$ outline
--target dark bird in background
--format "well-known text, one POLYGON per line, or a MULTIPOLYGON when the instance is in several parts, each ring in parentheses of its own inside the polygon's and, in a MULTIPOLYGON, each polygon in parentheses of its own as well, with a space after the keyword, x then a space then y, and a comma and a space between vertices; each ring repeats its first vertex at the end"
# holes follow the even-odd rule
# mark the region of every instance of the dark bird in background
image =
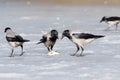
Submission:
POLYGON ((104 16, 101 20, 100 23, 103 22, 105 22, 110 26, 104 30, 107 30, 114 25, 116 26, 116 31, 118 27, 118 25, 120 22, 120 17, 115 16, 109 17, 104 16))
POLYGON ((19 35, 18 35, 12 31, 13 30, 9 27, 6 27, 4 32, 6 33, 6 39, 11 47, 12 47, 12 51, 10 55, 11 58, 13 56, 14 48, 15 48, 19 46, 21 47, 21 52, 20 56, 22 56, 24 52, 23 51, 23 43, 25 42, 29 42, 29 40, 24 39, 19 35))
POLYGON ((69 30, 65 30, 62 34, 62 38, 61 38, 62 40, 65 36, 66 37, 70 40, 76 45, 77 49, 77 51, 71 56, 75 56, 76 54, 79 50, 81 47, 81 49, 82 50, 80 55, 81 57, 84 50, 83 46, 84 46, 89 43, 96 39, 103 37, 105 36, 99 35, 95 35, 87 33, 73 33, 69 30))
POLYGON ((41 41, 36 44, 44 43, 45 47, 47 47, 47 48, 49 52, 52 51, 53 47, 55 43, 58 38, 58 34, 57 30, 51 30, 50 32, 45 35, 42 36, 42 39, 39 40, 41 41))

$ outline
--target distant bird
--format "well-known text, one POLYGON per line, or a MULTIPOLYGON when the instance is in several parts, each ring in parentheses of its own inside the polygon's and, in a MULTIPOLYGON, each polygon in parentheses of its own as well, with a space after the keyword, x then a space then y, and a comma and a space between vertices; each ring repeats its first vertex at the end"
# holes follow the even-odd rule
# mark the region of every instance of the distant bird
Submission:
POLYGON ((62 40, 65 36, 66 37, 69 39, 76 45, 77 49, 77 51, 71 56, 75 56, 76 54, 79 50, 81 47, 81 51, 82 50, 80 55, 78 56, 82 56, 82 54, 84 50, 83 46, 91 42, 96 39, 103 37, 105 36, 99 35, 95 35, 87 33, 73 33, 69 30, 65 30, 62 34, 62 38, 61 38, 62 40))
POLYGON ((116 31, 118 27, 118 25, 120 22, 120 17, 115 16, 109 17, 104 16, 101 20, 100 23, 104 21, 105 22, 110 26, 106 29, 104 30, 107 30, 114 25, 116 26, 116 31))
POLYGON ((39 40, 41 41, 36 44, 44 43, 45 47, 47 47, 48 51, 51 52, 55 43, 56 43, 56 41, 58 38, 58 34, 57 30, 51 30, 50 32, 42 36, 42 39, 39 40))
POLYGON ((12 51, 10 55, 11 58, 13 56, 14 48, 15 48, 19 46, 21 47, 21 52, 20 56, 22 56, 24 52, 23 51, 23 43, 25 42, 29 42, 29 40, 24 39, 19 35, 18 35, 12 31, 13 30, 9 27, 6 27, 4 32, 6 33, 6 39, 11 47, 12 47, 12 51))

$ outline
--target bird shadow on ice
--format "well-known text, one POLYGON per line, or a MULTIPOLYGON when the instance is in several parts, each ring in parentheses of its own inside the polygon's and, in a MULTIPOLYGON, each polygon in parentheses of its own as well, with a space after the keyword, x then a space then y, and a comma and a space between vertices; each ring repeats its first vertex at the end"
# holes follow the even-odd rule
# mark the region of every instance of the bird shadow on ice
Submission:
MULTIPOLYGON (((82 57, 94 55, 93 53, 89 52, 85 53, 82 54, 82 55, 79 54, 73 55, 77 57, 82 57)), ((74 54, 70 54, 70 56, 74 56, 72 55, 74 54)))

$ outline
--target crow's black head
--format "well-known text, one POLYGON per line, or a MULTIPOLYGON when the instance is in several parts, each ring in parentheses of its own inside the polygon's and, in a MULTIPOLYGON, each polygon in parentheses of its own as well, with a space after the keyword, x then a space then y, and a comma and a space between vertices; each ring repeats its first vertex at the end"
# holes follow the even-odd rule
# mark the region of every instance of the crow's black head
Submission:
POLYGON ((103 16, 101 20, 100 23, 106 20, 106 19, 105 15, 104 18, 103 16))
POLYGON ((70 39, 71 38, 70 34, 70 30, 65 30, 62 34, 62 38, 61 38, 62 40, 65 36, 66 37, 70 39))
POLYGON ((6 30, 11 30, 11 28, 10 27, 6 27, 4 32, 8 31, 6 30))
POLYGON ((51 30, 51 36, 53 37, 57 37, 58 39, 58 31, 56 30, 51 30))

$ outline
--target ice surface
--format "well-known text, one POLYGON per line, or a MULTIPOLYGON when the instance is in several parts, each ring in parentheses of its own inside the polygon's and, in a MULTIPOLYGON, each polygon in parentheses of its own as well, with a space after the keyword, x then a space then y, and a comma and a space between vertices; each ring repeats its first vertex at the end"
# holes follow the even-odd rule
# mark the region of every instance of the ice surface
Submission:
MULTIPOLYGON (((120 80, 120 28, 118 28, 118 31, 115 31, 115 27, 113 27, 108 31, 103 31, 108 25, 104 23, 100 24, 99 22, 103 16, 120 16, 120 6, 105 5, 91 6, 42 6, 28 5, 16 3, 8 4, 1 4, 0 7, 0 16, 1 14, 0 21, 0 28, 1 26, 0 33, 1 34, 0 41, 0 80, 120 80), (76 51, 76 48, 74 44, 66 38, 62 40, 58 39, 56 43, 53 50, 57 51, 61 54, 57 56, 49 56, 46 48, 43 44, 37 45, 36 44, 44 34, 50 31, 51 29, 55 29, 59 31, 59 35, 60 37, 63 30, 68 29, 78 32, 86 32, 94 34, 98 34, 105 35, 105 37, 97 40, 84 47, 85 49, 84 54, 83 52, 84 57, 69 56, 72 54, 76 51), (22 36, 27 39, 30 39, 30 42, 24 44, 24 48, 25 52, 23 56, 19 56, 20 52, 20 48, 16 48, 14 54, 16 56, 11 58, 7 56, 9 56, 11 51, 9 46, 6 40, 5 39, 4 28, 8 26, 9 26, 16 32, 22 36)), ((80 52, 77 53, 80 54, 80 52)))

